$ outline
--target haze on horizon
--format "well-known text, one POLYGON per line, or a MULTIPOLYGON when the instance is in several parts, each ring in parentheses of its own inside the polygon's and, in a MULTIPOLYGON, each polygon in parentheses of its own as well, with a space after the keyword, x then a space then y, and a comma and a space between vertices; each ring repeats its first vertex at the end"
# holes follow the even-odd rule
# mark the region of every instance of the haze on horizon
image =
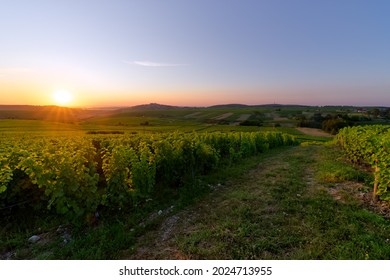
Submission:
POLYGON ((387 33, 390 29, 390 1, 384 0, 363 1, 359 0, 261 0, 215 0, 180 1, 134 0, 61 0, 57 1, 41 0, 34 1, 15 0, 2 3, 0 20, 0 104, 49 105, 64 101, 70 106, 127 106, 149 103, 156 103, 185 106, 203 106, 232 103, 251 104, 351 105, 360 106, 390 106, 390 37, 387 33), (68 96, 58 96, 58 92, 67 92, 68 96))

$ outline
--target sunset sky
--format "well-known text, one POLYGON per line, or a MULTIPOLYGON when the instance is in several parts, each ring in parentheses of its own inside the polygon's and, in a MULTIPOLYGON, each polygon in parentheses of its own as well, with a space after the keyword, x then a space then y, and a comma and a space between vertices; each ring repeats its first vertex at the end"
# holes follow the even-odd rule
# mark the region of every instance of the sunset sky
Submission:
POLYGON ((0 104, 19 104, 46 105, 63 103, 68 106, 127 106, 154 102, 173 105, 199 106, 230 103, 257 104, 273 103, 286 104, 327 105, 390 106, 390 0, 316 0, 154 0, 55 0, 14 0, 0 2, 0 104))

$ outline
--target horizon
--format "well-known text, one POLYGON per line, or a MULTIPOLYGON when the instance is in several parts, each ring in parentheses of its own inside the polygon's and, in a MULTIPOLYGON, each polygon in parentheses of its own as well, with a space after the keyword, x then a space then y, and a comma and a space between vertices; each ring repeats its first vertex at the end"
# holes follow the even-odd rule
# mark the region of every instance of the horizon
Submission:
POLYGON ((19 107, 55 107, 67 109, 112 109, 129 108, 152 105, 165 106, 182 109, 189 108, 199 109, 220 106, 220 107, 227 106, 231 106, 264 107, 280 106, 293 107, 320 107, 318 108, 327 107, 342 107, 365 108, 390 108, 390 106, 380 105, 376 106, 370 105, 364 106, 356 105, 316 105, 294 104, 268 103, 260 104, 231 103, 225 103, 215 104, 204 106, 179 105, 165 104, 152 102, 150 103, 145 103, 133 105, 113 106, 65 106, 53 104, 43 105, 19 104, 0 104, 0 106, 19 107))
POLYGON ((4 38, 0 48, 0 105, 30 104, 37 106, 51 105, 76 108, 125 107, 153 103, 192 107, 207 107, 222 104, 245 104, 250 105, 273 104, 317 106, 390 107, 390 52, 390 37, 384 36, 390 28, 390 19, 387 15, 390 2, 385 0, 365 1, 337 0, 329 1, 288 0, 268 1, 185 1, 107 1, 44 1, 16 0, 3 4, 0 20, 0 31, 4 38))

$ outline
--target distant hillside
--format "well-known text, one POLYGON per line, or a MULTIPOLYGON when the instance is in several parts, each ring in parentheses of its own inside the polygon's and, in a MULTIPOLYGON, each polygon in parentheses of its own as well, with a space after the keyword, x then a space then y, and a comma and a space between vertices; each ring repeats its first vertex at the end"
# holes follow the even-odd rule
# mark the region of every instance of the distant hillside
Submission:
POLYGON ((316 106, 294 105, 271 104, 252 105, 240 104, 222 104, 214 105, 206 107, 201 107, 181 106, 177 106, 167 105, 155 103, 151 103, 149 104, 145 104, 122 108, 116 110, 117 112, 138 111, 143 111, 166 110, 189 109, 203 108, 210 109, 233 109, 265 107, 273 108, 288 107, 296 107, 303 108, 314 107, 316 106))
POLYGON ((274 104, 265 104, 255 105, 235 104, 222 104, 220 105, 216 105, 207 107, 207 108, 218 109, 237 109, 244 108, 242 109, 249 108, 284 108, 282 107, 289 108, 293 108, 291 107, 298 108, 313 108, 317 106, 296 105, 292 105, 274 104))
POLYGON ((89 110, 70 108, 55 106, 41 106, 19 105, 0 105, 0 119, 13 119, 36 120, 42 120, 64 122, 74 122, 101 114, 104 111, 89 110))
MULTIPOLYGON (((119 107, 89 108, 82 109, 80 108, 71 108, 55 106, 10 105, 0 105, 0 119, 14 119, 37 120, 42 120, 62 122, 76 122, 102 116, 106 117, 119 116, 145 116, 146 111, 148 116, 159 117, 176 116, 177 111, 189 109, 199 110, 208 109, 226 110, 228 111, 238 109, 272 108, 279 111, 284 109, 291 109, 304 111, 309 109, 335 111, 340 110, 342 111, 347 110, 354 111, 357 107, 351 106, 318 106, 296 105, 268 104, 256 105, 234 104, 224 104, 205 107, 174 106, 155 103, 151 103, 127 107, 119 107), (167 111, 173 111, 170 113, 167 111)), ((359 107, 362 110, 372 110, 374 107, 359 107)), ((376 107, 383 112, 387 107, 376 107)))
POLYGON ((0 105, 0 111, 18 110, 33 111, 40 110, 38 109, 42 107, 43 106, 22 105, 0 105))
POLYGON ((250 107, 249 105, 241 104, 223 104, 219 105, 215 105, 207 107, 207 108, 218 109, 230 109, 228 108, 235 109, 246 108, 250 107))
POLYGON ((196 108, 198 107, 178 106, 167 105, 155 103, 151 103, 149 104, 143 104, 129 107, 125 107, 115 110, 114 113, 125 113, 132 112, 151 111, 159 111, 176 110, 187 109, 196 108))
POLYGON ((155 103, 151 103, 149 104, 145 104, 133 106, 128 108, 128 109, 140 111, 151 110, 165 110, 178 109, 182 107, 180 107, 168 105, 166 105, 155 103))

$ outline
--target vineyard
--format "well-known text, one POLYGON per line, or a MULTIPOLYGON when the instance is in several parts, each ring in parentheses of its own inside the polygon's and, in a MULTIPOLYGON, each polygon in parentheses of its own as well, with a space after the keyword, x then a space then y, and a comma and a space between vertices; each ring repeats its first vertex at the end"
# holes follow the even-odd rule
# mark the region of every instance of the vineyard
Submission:
POLYGON ((341 130, 337 136, 337 142, 346 152, 350 160, 355 163, 368 165, 373 169, 374 177, 374 199, 377 194, 382 200, 390 200, 390 126, 374 125, 376 126, 364 126, 348 127, 341 130))
POLYGON ((0 208, 4 209, 20 205, 36 208, 45 208, 63 215, 74 221, 80 221, 95 213, 99 206, 110 210, 132 208, 162 192, 168 188, 180 190, 196 188, 195 179, 222 166, 234 164, 237 160, 261 153, 279 146, 296 144, 296 140, 290 135, 275 132, 229 133, 177 133, 170 133, 137 135, 133 134, 117 135, 101 135, 46 137, 30 136, 16 136, 0 139, 0 208))

